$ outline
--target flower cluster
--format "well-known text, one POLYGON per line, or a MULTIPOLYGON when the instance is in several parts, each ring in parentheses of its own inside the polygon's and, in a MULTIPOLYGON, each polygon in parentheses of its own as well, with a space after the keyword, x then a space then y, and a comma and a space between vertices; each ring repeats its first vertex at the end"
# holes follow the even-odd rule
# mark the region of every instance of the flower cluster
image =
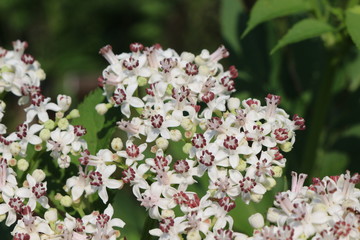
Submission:
POLYGON ((254 240, 267 239, 299 239, 330 240, 341 239, 354 240, 360 238, 360 190, 354 186, 360 182, 360 175, 356 173, 352 176, 349 171, 339 176, 324 177, 323 179, 313 178, 312 183, 309 187, 303 185, 306 175, 293 173, 291 190, 277 194, 274 208, 269 209, 267 216, 268 220, 276 225, 256 230, 254 236, 254 240))
MULTIPOLYGON (((71 125, 72 119, 79 117, 79 113, 76 109, 69 111, 71 100, 70 96, 58 95, 56 104, 42 94, 40 85, 40 81, 45 79, 45 74, 40 65, 30 54, 23 54, 28 43, 19 41, 13 42, 14 50, 6 50, 0 47, 0 92, 10 92, 19 97, 18 104, 27 107, 24 108, 26 119, 16 127, 14 132, 8 133, 5 124, 0 124, 0 218, 9 226, 15 224, 12 234, 16 240, 41 239, 91 239, 95 240, 106 239, 116 239, 120 233, 112 227, 124 227, 124 222, 116 218, 112 219, 113 209, 110 203, 103 213, 94 210, 90 215, 85 215, 80 198, 84 192, 88 195, 97 193, 106 205, 108 201, 107 188, 119 188, 123 185, 121 181, 109 178, 117 168, 113 163, 111 150, 100 150, 94 157, 87 149, 87 143, 83 138, 87 131, 82 125, 71 125), (63 195, 56 191, 48 194, 48 179, 55 183, 55 176, 47 179, 47 174, 62 174, 49 172, 48 166, 51 162, 52 158, 58 169, 68 168, 72 165, 79 169, 77 175, 68 178, 65 190, 69 191, 69 195, 63 195), (74 218, 67 211, 71 206, 82 218, 74 218), (41 163, 44 169, 37 169, 41 163), (44 158, 50 163, 45 163, 44 158)), ((0 105, 0 120, 4 117, 6 104, 2 101, 0 105)))
POLYGON ((104 114, 112 107, 118 107, 125 118, 117 123, 118 127, 127 134, 125 150, 122 149, 121 139, 114 139, 112 144, 123 164, 122 181, 131 185, 136 198, 149 212, 150 217, 159 221, 159 228, 151 230, 151 234, 158 236, 162 239, 180 239, 181 234, 189 239, 200 239, 206 235, 206 239, 232 239, 236 236, 243 236, 232 232, 233 219, 227 214, 235 207, 235 199, 239 197, 247 203, 260 201, 264 193, 275 185, 275 178, 281 176, 286 160, 281 152, 290 152, 295 140, 295 131, 305 129, 304 119, 295 114, 291 120, 285 111, 278 107, 281 100, 279 96, 267 94, 265 107, 259 100, 250 98, 242 101, 229 95, 235 91, 235 83, 238 73, 233 65, 227 70, 218 62, 229 55, 228 51, 221 45, 213 54, 204 49, 199 56, 186 52, 179 54, 171 49, 164 50, 159 44, 146 48, 141 43, 132 43, 130 47, 131 52, 115 55, 108 44, 99 51, 110 64, 98 80, 109 102, 96 105, 97 112, 104 114), (190 185, 197 184, 204 175, 208 176, 207 190, 204 196, 188 189, 190 185), (170 152, 175 149, 182 149, 182 153, 175 155, 170 152), (183 214, 175 214, 174 210, 179 208, 183 214))

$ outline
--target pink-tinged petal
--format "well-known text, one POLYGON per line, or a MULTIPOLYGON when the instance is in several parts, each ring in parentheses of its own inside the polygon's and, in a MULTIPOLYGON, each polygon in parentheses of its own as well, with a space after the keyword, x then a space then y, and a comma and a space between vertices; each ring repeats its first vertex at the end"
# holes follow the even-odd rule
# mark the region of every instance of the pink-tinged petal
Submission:
POLYGON ((34 145, 40 144, 42 142, 41 138, 35 135, 31 135, 30 137, 28 137, 29 144, 30 143, 34 145))
POLYGON ((108 179, 106 182, 106 187, 112 189, 117 189, 122 187, 123 185, 123 183, 117 180, 113 179, 108 179))
POLYGON ((29 198, 29 200, 27 204, 27 206, 29 206, 31 210, 34 210, 36 207, 36 202, 35 198, 29 198))
POLYGON ((5 226, 11 226, 17 219, 17 215, 16 217, 15 211, 9 211, 5 224, 7 225, 5 226))
POLYGON ((229 158, 229 162, 232 168, 237 169, 235 168, 239 165, 239 161, 240 163, 239 155, 235 154, 234 155, 230 155, 229 158))
POLYGON ((143 101, 139 98, 135 97, 131 97, 129 100, 129 104, 134 107, 136 108, 140 108, 144 106, 144 105, 143 101))
POLYGON ((235 170, 229 170, 229 176, 232 181, 237 183, 244 178, 243 177, 243 176, 239 171, 235 170))
POLYGON ((115 171, 116 170, 116 166, 114 165, 108 165, 110 166, 100 167, 99 166, 98 171, 101 172, 101 173, 103 177, 103 178, 107 178, 112 175, 115 171))
POLYGON ((262 144, 267 147, 270 148, 274 147, 276 146, 276 142, 275 139, 269 137, 265 137, 264 141, 262 141, 262 144))
POLYGON ((51 110, 56 112, 61 110, 61 109, 57 104, 53 103, 49 103, 47 104, 46 105, 46 110, 51 110))
POLYGON ((39 124, 34 124, 29 128, 28 133, 29 134, 33 134, 37 132, 38 132, 44 128, 44 126, 39 124))
MULTIPOLYGON (((11 197, 14 195, 14 191, 13 187, 12 187, 7 184, 2 188, 2 192, 4 196, 4 194, 11 197)), ((13 184, 16 185, 16 184, 17 183, 13 184)), ((9 177, 8 178, 9 180, 9 177)), ((16 182, 16 179, 15 180, 16 182)))
POLYGON ((29 174, 27 174, 26 178, 28 182, 30 187, 31 187, 36 185, 36 181, 34 177, 33 177, 29 174))
POLYGON ((153 142, 158 136, 160 132, 158 129, 151 129, 149 132, 148 130, 146 142, 153 142))
POLYGON ((161 136, 166 139, 170 139, 171 135, 170 137, 170 131, 166 128, 162 129, 160 131, 161 136))
POLYGON ((75 200, 79 199, 83 193, 84 191, 84 187, 86 187, 82 184, 78 185, 80 184, 78 182, 77 185, 75 185, 72 189, 71 193, 72 195, 72 199, 75 200))
POLYGON ((47 209, 48 208, 50 207, 48 203, 48 198, 44 196, 43 196, 39 198, 38 201, 43 207, 47 209))
POLYGON ((180 125, 180 122, 175 120, 167 120, 162 124, 166 127, 176 127, 180 125))
POLYGON ((106 204, 108 200, 108 195, 105 187, 101 186, 103 187, 100 187, 98 192, 100 197, 102 200, 104 204, 106 204))
POLYGON ((40 111, 42 112, 38 112, 38 117, 40 121, 45 122, 50 119, 49 118, 49 117, 46 111, 40 111))
POLYGON ((110 223, 113 227, 114 226, 122 228, 125 226, 125 222, 118 218, 115 218, 111 220, 110 223))
POLYGON ((53 233, 53 232, 47 223, 39 223, 37 226, 37 231, 43 233, 47 234, 49 235, 53 233))
POLYGON ((32 109, 28 110, 28 111, 26 115, 26 119, 25 123, 28 123, 32 121, 36 115, 37 113, 35 110, 32 109))
POLYGON ((31 193, 30 189, 25 188, 21 188, 17 190, 16 191, 16 195, 22 198, 30 198, 32 195, 32 191, 31 193))
POLYGON ((121 157, 126 158, 128 157, 128 153, 127 155, 126 151, 117 151, 117 155, 121 157))
POLYGON ((149 232, 151 235, 159 237, 164 233, 158 228, 154 229, 151 229, 149 232))
POLYGON ((114 210, 111 204, 109 204, 107 208, 104 210, 104 214, 108 215, 110 218, 113 216, 114 210))
POLYGON ((265 193, 266 191, 266 189, 262 184, 258 183, 253 189, 252 191, 257 194, 261 194, 261 195, 265 193))
POLYGON ((8 204, 4 203, 0 204, 0 215, 4 214, 11 210, 11 208, 8 204))
POLYGON ((128 118, 130 117, 131 113, 129 103, 126 102, 122 104, 121 107, 121 112, 128 118))

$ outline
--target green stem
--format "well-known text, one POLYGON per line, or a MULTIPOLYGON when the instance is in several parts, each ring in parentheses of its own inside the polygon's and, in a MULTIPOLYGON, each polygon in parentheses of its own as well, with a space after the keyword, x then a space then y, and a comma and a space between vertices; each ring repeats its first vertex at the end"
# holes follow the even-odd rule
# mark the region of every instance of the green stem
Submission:
POLYGON ((302 161, 301 172, 309 174, 310 180, 313 175, 316 165, 317 152, 320 145, 320 137, 323 131, 326 120, 328 116, 328 112, 332 99, 332 93, 333 87, 335 80, 336 75, 336 71, 339 67, 340 63, 343 59, 344 54, 346 54, 346 44, 343 42, 339 42, 340 47, 336 49, 330 49, 330 54, 325 74, 321 81, 317 91, 313 96, 314 100, 313 101, 311 117, 308 122, 309 128, 302 161))

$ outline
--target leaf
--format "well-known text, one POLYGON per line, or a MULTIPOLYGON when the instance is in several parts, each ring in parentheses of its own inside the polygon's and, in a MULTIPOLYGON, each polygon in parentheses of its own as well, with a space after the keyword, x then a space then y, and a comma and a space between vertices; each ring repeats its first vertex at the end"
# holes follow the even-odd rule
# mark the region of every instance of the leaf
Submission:
POLYGON ((351 38, 359 50, 360 48, 360 30, 359 26, 360 20, 360 5, 358 5, 354 7, 347 10, 346 13, 346 26, 351 37, 351 38))
POLYGON ((239 40, 240 40, 238 32, 239 26, 238 22, 240 14, 243 12, 243 8, 240 1, 234 1, 222 0, 221 3, 220 19, 221 27, 221 31, 224 38, 232 49, 237 53, 241 53, 241 48, 239 40))
POLYGON ((281 38, 277 44, 272 50, 270 54, 272 54, 278 50, 279 49, 289 44, 299 42, 308 39, 320 36, 324 33, 333 31, 334 30, 332 26, 328 24, 318 20, 314 19, 305 19, 297 23, 281 38))
POLYGON ((310 9, 310 6, 307 1, 301 0, 258 0, 255 4, 252 10, 250 15, 250 19, 248 22, 247 27, 243 34, 242 33, 242 38, 246 36, 251 30, 259 24, 266 21, 276 18, 298 13, 304 12, 310 9))
POLYGON ((322 150, 320 152, 319 150, 319 155, 316 163, 318 167, 316 168, 316 172, 312 173, 317 177, 321 177, 334 175, 338 175, 345 171, 346 168, 349 161, 349 157, 344 153, 336 151, 326 152, 322 150))
POLYGON ((102 89, 97 89, 93 91, 88 95, 87 95, 83 102, 79 104, 78 109, 80 113, 80 117, 73 120, 71 125, 81 125, 85 127, 88 133, 84 135, 84 138, 87 142, 89 151, 94 154, 97 149, 98 143, 100 141, 98 138, 98 133, 103 129, 105 121, 105 116, 98 114, 95 109, 95 106, 100 103, 104 101, 104 97, 102 94, 102 89))

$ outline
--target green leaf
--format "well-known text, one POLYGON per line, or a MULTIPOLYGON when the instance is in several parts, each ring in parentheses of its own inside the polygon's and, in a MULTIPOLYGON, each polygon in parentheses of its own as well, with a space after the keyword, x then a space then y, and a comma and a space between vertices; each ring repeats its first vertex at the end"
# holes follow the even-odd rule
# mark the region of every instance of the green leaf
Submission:
POLYGON ((95 109, 96 105, 104 101, 104 97, 101 89, 97 89, 93 91, 88 95, 87 95, 83 102, 79 104, 78 109, 80 113, 80 117, 75 119, 71 123, 74 125, 81 125, 85 127, 88 133, 83 137, 87 142, 89 151, 94 154, 97 149, 98 151, 98 144, 101 140, 98 135, 103 128, 105 123, 105 116, 98 114, 95 109))
POLYGON ((319 153, 318 158, 316 164, 317 165, 316 172, 313 174, 317 177, 321 177, 334 175, 338 175, 345 171, 346 168, 349 161, 349 157, 344 153, 335 151, 331 151, 331 152, 321 150, 319 153))
POLYGON ((356 6, 347 10, 346 13, 346 26, 351 37, 351 38, 359 50, 360 48, 360 30, 359 26, 360 20, 360 5, 356 6))
POLYGON ((270 54, 272 54, 278 50, 279 49, 289 44, 299 42, 308 39, 320 36, 324 33, 333 31, 334 30, 332 26, 328 24, 318 20, 314 19, 305 19, 297 23, 281 38, 277 44, 272 50, 270 54))
POLYGON ((303 0, 258 0, 255 4, 252 10, 250 15, 250 19, 248 22, 247 27, 242 36, 244 37, 255 27, 259 24, 266 21, 276 18, 298 13, 304 12, 310 9, 310 5, 307 1, 303 0))

